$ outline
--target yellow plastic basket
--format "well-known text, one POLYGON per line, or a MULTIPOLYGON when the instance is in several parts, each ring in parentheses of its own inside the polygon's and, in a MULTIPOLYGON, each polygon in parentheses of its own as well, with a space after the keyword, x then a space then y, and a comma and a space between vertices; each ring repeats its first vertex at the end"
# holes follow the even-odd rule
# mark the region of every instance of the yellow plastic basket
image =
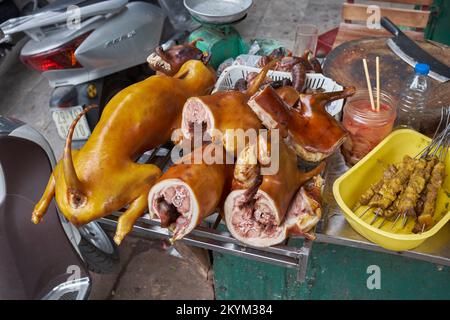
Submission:
POLYGON ((386 221, 380 230, 376 227, 381 224, 382 219, 378 218, 373 225, 368 224, 375 217, 372 212, 366 214, 361 218, 357 217, 366 207, 359 208, 355 213, 352 210, 362 193, 380 178, 387 165, 400 162, 406 154, 413 157, 429 144, 431 139, 415 131, 407 129, 401 129, 393 132, 387 137, 375 148, 352 168, 336 180, 333 186, 334 197, 341 208, 347 220, 356 231, 369 240, 389 250, 398 251, 413 249, 438 232, 447 222, 450 218, 449 204, 450 200, 450 193, 446 190, 450 190, 450 156, 446 157, 446 177, 443 187, 439 192, 435 214, 436 224, 429 230, 420 234, 411 233, 414 225, 413 219, 409 218, 406 226, 402 229, 402 221, 398 221, 392 229, 392 222, 386 221))

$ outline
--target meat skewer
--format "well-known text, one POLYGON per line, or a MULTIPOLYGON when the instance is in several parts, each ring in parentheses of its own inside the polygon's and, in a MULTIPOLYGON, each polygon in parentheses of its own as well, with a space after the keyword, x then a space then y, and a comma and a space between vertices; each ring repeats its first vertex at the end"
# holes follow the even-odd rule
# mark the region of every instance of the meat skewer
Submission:
POLYGON ((311 240, 315 240, 315 236, 311 232, 320 220, 322 215, 322 209, 321 205, 322 199, 321 194, 324 181, 319 174, 302 186, 294 197, 287 212, 285 222, 288 234, 297 235, 301 235, 311 240))
POLYGON ((372 225, 380 213, 380 209, 383 210, 387 209, 397 197, 398 193, 402 191, 403 186, 408 180, 415 167, 415 160, 408 156, 405 156, 402 162, 399 166, 397 171, 391 179, 385 180, 375 195, 371 199, 368 204, 368 208, 358 217, 362 218, 371 208, 378 208, 378 211, 376 211, 375 218, 371 223, 372 225))
POLYGON ((379 197, 370 201, 369 206, 373 207, 377 207, 383 209, 387 209, 391 204, 396 199, 398 194, 402 189, 404 184, 409 181, 411 175, 416 165, 415 160, 407 156, 401 164, 397 172, 393 178, 389 180, 382 186, 378 192, 379 197))
POLYGON ((416 165, 412 174, 405 189, 399 202, 398 211, 403 217, 403 228, 406 224, 408 215, 414 215, 414 206, 419 196, 425 185, 425 180, 424 176, 425 172, 424 172, 428 162, 424 159, 420 159, 416 165))
MULTIPOLYGON (((445 129, 438 135, 433 138, 432 142, 419 153, 417 157, 433 159, 436 161, 435 156, 440 160, 438 162, 434 167, 431 172, 429 181, 425 189, 424 202, 422 212, 418 211, 417 221, 413 231, 418 232, 419 228, 422 233, 426 228, 430 227, 433 222, 432 216, 433 216, 436 204, 437 192, 442 184, 445 176, 445 162, 450 142, 449 140, 450 126, 448 117, 445 129), (430 193, 425 215, 421 217, 424 213, 426 201, 428 194, 428 188, 433 189, 430 193), (434 173, 434 179, 438 179, 438 183, 434 182, 434 184, 439 184, 439 187, 431 185, 434 173), (423 223, 418 222, 420 218, 423 223), (439 179, 435 177, 439 175, 439 179), (441 172, 438 175, 437 172, 441 172)), ((407 216, 403 211, 404 222, 403 220, 403 226, 406 224, 407 216)), ((401 215, 399 214, 391 227, 393 228, 401 215)))
MULTIPOLYGON (((422 213, 426 195, 426 187, 422 190, 422 191, 416 203, 414 208, 416 215, 416 217, 420 215, 422 213)), ((427 186, 430 180, 433 167, 440 161, 435 157, 431 157, 427 163, 427 167, 425 170, 425 176, 426 185, 427 186)))
MULTIPOLYGON (((394 202, 396 206, 390 210, 396 210, 400 215, 404 212, 403 216, 410 215, 414 215, 414 206, 426 182, 426 178, 425 178, 427 169, 433 166, 433 162, 428 161, 428 162, 424 159, 420 159, 416 165, 414 170, 404 190, 398 197, 394 202)), ((406 219, 404 219, 403 226, 406 225, 406 219)))
POLYGON ((432 142, 417 155, 415 160, 417 164, 413 173, 410 179, 396 199, 388 209, 382 211, 384 218, 378 229, 382 226, 386 220, 396 215, 396 217, 390 228, 393 229, 402 216, 403 217, 402 228, 405 228, 409 215, 417 219, 412 231, 416 233, 426 231, 432 226, 438 192, 442 185, 445 177, 445 162, 449 145, 449 137, 450 127, 448 119, 446 126, 443 132, 433 138, 432 142))
POLYGON ((390 179, 394 176, 397 171, 397 168, 393 165, 389 165, 387 169, 383 172, 383 178, 377 182, 371 185, 368 190, 365 191, 361 196, 355 207, 354 211, 356 211, 359 207, 363 205, 367 205, 375 194, 378 192, 386 181, 390 179))
POLYGON ((433 218, 438 191, 441 187, 443 183, 445 176, 445 164, 442 162, 438 162, 434 167, 429 181, 426 188, 425 199, 423 209, 418 218, 415 228, 416 231, 421 230, 422 232, 430 228, 433 223, 433 218))

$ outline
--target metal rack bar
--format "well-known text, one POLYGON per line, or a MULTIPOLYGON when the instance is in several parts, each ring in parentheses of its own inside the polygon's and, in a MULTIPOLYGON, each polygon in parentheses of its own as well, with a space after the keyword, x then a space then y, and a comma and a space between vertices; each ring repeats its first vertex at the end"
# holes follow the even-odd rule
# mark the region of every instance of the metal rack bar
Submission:
MULTIPOLYGON (((305 255, 309 255, 309 249, 292 247, 283 245, 265 248, 258 248, 246 246, 235 239, 227 232, 199 226, 189 234, 179 241, 183 243, 197 247, 247 258, 258 261, 291 268, 306 269, 303 262, 305 255)), ((144 237, 169 239, 171 235, 167 229, 158 226, 159 221, 146 218, 140 218, 133 228, 133 233, 144 237)), ((102 225, 109 229, 116 229, 118 213, 113 215, 99 220, 102 225)), ((306 275, 306 270, 304 270, 304 274, 306 275)))

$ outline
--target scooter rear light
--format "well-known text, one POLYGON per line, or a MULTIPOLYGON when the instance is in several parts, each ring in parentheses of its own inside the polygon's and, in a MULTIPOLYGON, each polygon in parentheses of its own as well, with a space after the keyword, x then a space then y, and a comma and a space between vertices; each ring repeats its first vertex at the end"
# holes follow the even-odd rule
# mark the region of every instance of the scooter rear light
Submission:
POLYGON ((32 55, 23 55, 20 57, 22 62, 27 65, 36 70, 42 72, 50 70, 56 70, 78 68, 82 67, 75 57, 75 52, 81 43, 86 39, 90 32, 88 32, 74 39, 60 47, 44 52, 38 54, 32 55))

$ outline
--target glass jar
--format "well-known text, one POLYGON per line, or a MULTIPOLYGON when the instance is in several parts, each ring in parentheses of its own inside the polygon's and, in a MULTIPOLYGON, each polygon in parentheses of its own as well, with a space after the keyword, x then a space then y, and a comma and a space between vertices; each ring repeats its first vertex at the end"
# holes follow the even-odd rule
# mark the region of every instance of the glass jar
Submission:
MULTIPOLYGON (((342 146, 342 152, 348 165, 354 165, 368 153, 386 137, 392 130, 396 116, 396 110, 394 102, 391 96, 384 91, 380 91, 380 112, 373 111, 370 104, 370 100, 368 90, 358 90, 353 97, 348 98, 344 107, 343 120, 343 125, 348 132, 349 136, 342 146)), ((376 90, 373 90, 373 95, 376 105, 376 90)))

